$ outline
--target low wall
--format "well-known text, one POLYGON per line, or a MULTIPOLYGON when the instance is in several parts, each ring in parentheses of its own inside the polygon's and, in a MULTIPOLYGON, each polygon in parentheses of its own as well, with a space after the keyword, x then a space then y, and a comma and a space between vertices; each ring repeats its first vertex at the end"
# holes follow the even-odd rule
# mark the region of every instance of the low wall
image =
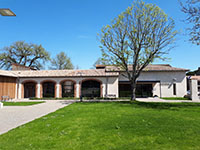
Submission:
POLYGON ((198 95, 198 81, 196 80, 191 80, 189 81, 190 91, 190 97, 192 101, 200 101, 200 97, 198 95))

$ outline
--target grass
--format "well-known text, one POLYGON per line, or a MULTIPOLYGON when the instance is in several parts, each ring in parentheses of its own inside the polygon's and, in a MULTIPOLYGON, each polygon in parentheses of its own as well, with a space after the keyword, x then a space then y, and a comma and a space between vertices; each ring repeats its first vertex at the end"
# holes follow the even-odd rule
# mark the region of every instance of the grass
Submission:
POLYGON ((44 103, 44 101, 40 102, 2 102, 4 106, 26 106, 33 105, 37 104, 44 103))
POLYGON ((200 104, 190 103, 148 103, 138 102, 134 103, 126 102, 106 102, 104 103, 76 103, 29 123, 12 130, 0 136, 0 150, 20 150, 24 149, 31 150, 105 150, 129 150, 137 149, 145 150, 143 149, 166 150, 171 150, 200 149, 200 104))
POLYGON ((191 100, 189 98, 179 97, 163 97, 160 99, 169 100, 191 100))

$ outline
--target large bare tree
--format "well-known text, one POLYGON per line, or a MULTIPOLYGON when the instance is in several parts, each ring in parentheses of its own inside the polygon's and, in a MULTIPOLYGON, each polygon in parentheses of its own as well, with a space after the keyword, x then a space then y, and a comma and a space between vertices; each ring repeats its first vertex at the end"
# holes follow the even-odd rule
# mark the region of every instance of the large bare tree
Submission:
POLYGON ((30 43, 26 43, 23 41, 18 41, 14 43, 11 46, 5 47, 0 51, 0 68, 5 69, 10 69, 12 64, 12 63, 16 63, 22 65, 30 67, 34 67, 34 68, 38 69, 42 68, 44 63, 50 59, 49 57, 49 53, 40 45, 30 43))
POLYGON ((190 25, 191 25, 188 29, 187 27, 187 31, 189 31, 190 38, 189 40, 194 44, 200 45, 200 0, 186 0, 186 1, 184 4, 182 0, 180 0, 181 8, 182 12, 184 12, 185 13, 187 17, 186 16, 185 22, 189 24, 190 25))
POLYGON ((131 100, 135 100, 136 98, 135 92, 136 88, 137 79, 140 75, 142 71, 147 65, 151 63, 156 59, 164 59, 166 55, 173 46, 177 32, 174 28, 175 26, 174 21, 170 18, 157 6, 153 4, 147 4, 142 1, 134 1, 132 6, 127 8, 125 12, 123 12, 116 18, 110 24, 103 27, 99 36, 101 44, 102 56, 105 61, 109 61, 110 63, 119 67, 127 73, 123 75, 128 78, 131 84, 132 92, 131 100))

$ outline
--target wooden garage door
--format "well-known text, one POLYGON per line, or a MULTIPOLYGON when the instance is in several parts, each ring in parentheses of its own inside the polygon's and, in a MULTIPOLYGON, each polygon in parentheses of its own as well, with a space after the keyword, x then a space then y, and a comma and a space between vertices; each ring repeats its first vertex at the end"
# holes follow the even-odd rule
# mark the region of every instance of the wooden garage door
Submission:
POLYGON ((15 98, 16 86, 16 78, 8 77, 0 76, 0 98, 1 100, 1 96, 9 96, 11 98, 15 98))

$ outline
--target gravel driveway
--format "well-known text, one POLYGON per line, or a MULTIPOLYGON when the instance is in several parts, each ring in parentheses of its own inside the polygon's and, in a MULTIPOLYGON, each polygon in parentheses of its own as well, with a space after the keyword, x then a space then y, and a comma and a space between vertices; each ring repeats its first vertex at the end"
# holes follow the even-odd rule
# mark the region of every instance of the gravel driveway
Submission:
POLYGON ((5 106, 1 109, 0 110, 0 134, 6 133, 7 132, 12 129, 24 124, 41 117, 55 111, 72 103, 74 102, 72 101, 53 100, 47 100, 49 101, 45 101, 45 103, 38 104, 29 106, 5 106))

